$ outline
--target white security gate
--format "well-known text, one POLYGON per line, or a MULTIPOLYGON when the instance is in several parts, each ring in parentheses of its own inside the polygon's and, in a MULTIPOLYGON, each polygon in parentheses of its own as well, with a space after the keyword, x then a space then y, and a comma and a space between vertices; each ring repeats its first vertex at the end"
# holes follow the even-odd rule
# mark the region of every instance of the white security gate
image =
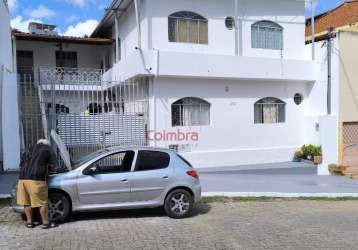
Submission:
MULTIPOLYGON (((148 79, 136 79, 132 81, 120 82, 102 82, 102 70, 55 68, 40 68, 38 81, 20 81, 23 90, 31 89, 31 93, 22 90, 22 119, 24 150, 31 151, 31 148, 40 137, 49 137, 49 132, 52 128, 59 134, 69 150, 73 160, 101 148, 112 146, 147 146, 148 96, 148 79), (26 112, 31 108, 31 113, 26 112)), ((19 77, 19 79, 26 79, 26 77, 19 77)))

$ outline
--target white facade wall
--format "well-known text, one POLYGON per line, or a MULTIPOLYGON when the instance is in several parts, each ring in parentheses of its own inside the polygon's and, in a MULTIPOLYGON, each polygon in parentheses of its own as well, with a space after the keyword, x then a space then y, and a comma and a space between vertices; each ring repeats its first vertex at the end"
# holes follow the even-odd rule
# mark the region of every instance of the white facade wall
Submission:
MULTIPOLYGON (((229 55, 235 55, 235 29, 230 30, 225 27, 225 17, 235 17, 234 0, 227 0, 219 2, 215 0, 199 0, 195 1, 189 0, 174 1, 158 0, 142 0, 140 9, 142 37, 142 48, 148 50, 156 49, 163 51, 167 51, 206 54, 229 55), (199 14, 208 19, 208 34, 209 40, 208 44, 173 43, 168 41, 168 15, 178 11, 191 11, 199 14)), ((304 33, 305 30, 304 1, 284 0, 272 0, 269 4, 263 0, 238 0, 238 34, 239 46, 242 52, 242 56, 265 57, 291 59, 310 59, 305 56, 304 33), (251 25, 256 22, 262 20, 268 20, 276 22, 283 27, 284 31, 283 51, 255 49, 251 48, 251 25)), ((122 43, 122 58, 125 58, 133 52, 138 44, 137 37, 136 22, 133 2, 126 11, 119 17, 118 33, 122 43)), ((113 24, 112 31, 112 38, 115 38, 115 28, 113 24)))
MULTIPOLYGON (((148 26, 143 25, 143 30, 147 29, 148 41, 146 48, 151 49, 153 48, 165 51, 170 51, 196 53, 203 53, 225 55, 235 55, 235 29, 228 30, 225 25, 225 18, 229 16, 234 17, 235 13, 234 8, 234 0, 219 1, 213 0, 203 0, 195 1, 187 0, 179 1, 154 0, 144 1, 146 9, 146 15, 141 18, 147 19, 148 26), (197 13, 208 19, 208 29, 209 41, 207 45, 203 45, 183 43, 173 43, 168 41, 168 15, 178 11, 192 11, 197 13)), ((262 0, 239 0, 238 13, 238 21, 239 19, 238 31, 239 47, 242 46, 242 56, 267 57, 293 59, 306 59, 304 55, 304 32, 305 28, 304 5, 304 1, 278 0, 274 0, 269 2, 262 0), (263 20, 270 20, 276 22, 284 28, 284 47, 283 51, 255 49, 251 48, 251 25, 256 22, 263 20)))
POLYGON ((304 12, 305 1, 275 0, 269 2, 262 0, 238 0, 238 57, 235 52, 235 30, 228 30, 225 25, 225 17, 235 16, 234 0, 221 1, 209 0, 184 0, 176 1, 154 0, 141 0, 142 50, 135 50, 134 47, 138 45, 135 15, 133 4, 119 20, 119 32, 122 42, 122 60, 114 65, 103 77, 107 80, 132 78, 138 76, 147 76, 151 79, 150 92, 150 107, 149 112, 151 132, 165 133, 170 132, 198 132, 199 141, 175 141, 155 140, 150 141, 151 145, 163 147, 177 144, 182 145, 183 153, 197 167, 209 167, 287 161, 292 160, 293 154, 303 143, 320 144, 319 117, 324 115, 324 78, 316 87, 315 78, 320 65, 311 61, 311 55, 307 51, 304 40, 305 22, 304 12), (193 11, 208 19, 208 44, 173 43, 168 41, 168 15, 178 11, 193 11), (185 97, 199 97, 211 103, 211 122, 209 126, 187 127, 172 127, 171 118, 171 103, 185 97), (251 48, 251 24, 262 20, 268 20, 276 22, 283 27, 283 51, 267 50, 251 48), (276 97, 286 102, 286 122, 279 124, 254 124, 254 103, 264 97, 276 97), (302 94, 305 98, 301 105, 294 104, 293 98, 296 93, 302 94))
POLYGON ((306 126, 306 117, 305 112, 311 91, 307 83, 292 82, 248 81, 184 79, 176 78, 154 78, 153 95, 155 100, 152 109, 155 114, 155 119, 151 127, 158 132, 176 132, 178 129, 183 132, 197 132, 199 136, 199 141, 153 141, 152 144, 156 146, 167 147, 172 144, 190 144, 188 151, 183 154, 198 167, 207 167, 268 162, 288 161, 292 160, 293 152, 300 146, 308 141, 306 134, 309 130, 314 135, 314 124, 306 126), (184 97, 196 97, 201 98, 211 103, 210 126, 172 127, 171 118, 171 104, 184 97), (286 123, 272 124, 254 124, 254 103, 265 97, 276 97, 286 102, 286 123), (296 105, 293 101, 294 93, 301 93, 305 99, 301 105, 296 105))
POLYGON ((10 18, 8 9, 3 0, 1 0, 0 3, 0 75, 0 97, 1 119, 0 134, 1 138, 0 155, 0 161, 2 161, 4 170, 10 170, 18 168, 20 160, 20 145, 18 111, 18 105, 16 77, 16 73, 13 62, 13 56, 10 23, 10 18))
MULTIPOLYGON (((118 36, 121 40, 121 59, 126 59, 135 49, 136 44, 137 46, 137 37, 136 22, 134 8, 134 4, 132 3, 129 7, 126 12, 123 13, 118 20, 118 36)), ((113 24, 112 33, 112 38, 115 39, 115 28, 113 24)), ((142 10, 144 10, 144 6, 142 6, 142 10)))

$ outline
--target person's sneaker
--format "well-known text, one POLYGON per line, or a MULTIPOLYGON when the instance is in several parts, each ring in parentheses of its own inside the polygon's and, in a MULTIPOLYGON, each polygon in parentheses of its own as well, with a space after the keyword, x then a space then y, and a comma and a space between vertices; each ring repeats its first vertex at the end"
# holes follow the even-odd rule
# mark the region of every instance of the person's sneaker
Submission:
POLYGON ((48 224, 42 224, 41 228, 44 229, 48 229, 57 227, 58 225, 52 222, 48 224))

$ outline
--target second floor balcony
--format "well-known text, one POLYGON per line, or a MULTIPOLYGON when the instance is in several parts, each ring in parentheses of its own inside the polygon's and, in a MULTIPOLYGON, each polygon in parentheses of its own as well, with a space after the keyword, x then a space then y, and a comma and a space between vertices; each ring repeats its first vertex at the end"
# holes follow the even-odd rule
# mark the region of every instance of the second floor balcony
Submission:
POLYGON ((91 85, 101 85, 102 81, 103 71, 102 69, 84 68, 76 68, 54 67, 46 67, 42 66, 38 68, 30 67, 18 67, 17 71, 18 75, 18 82, 26 84, 27 83, 34 83, 44 85, 56 84, 65 85, 84 85, 82 84, 91 85))
POLYGON ((83 84, 90 85, 101 85, 102 81, 103 69, 81 68, 75 68, 53 67, 39 67, 39 83, 43 85, 55 83, 55 84, 74 85, 79 85, 83 84))

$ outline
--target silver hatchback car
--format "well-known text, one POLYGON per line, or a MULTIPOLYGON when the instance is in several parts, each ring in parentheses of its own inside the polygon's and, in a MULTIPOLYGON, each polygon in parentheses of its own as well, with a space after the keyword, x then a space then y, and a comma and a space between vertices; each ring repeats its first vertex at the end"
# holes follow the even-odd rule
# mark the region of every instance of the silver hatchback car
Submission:
MULTIPOLYGON (((173 218, 184 218, 190 214, 194 204, 201 198, 201 187, 198 174, 189 162, 172 150, 144 147, 131 147, 127 148, 115 147, 107 148, 88 155, 77 161, 72 163, 68 153, 58 136, 53 134, 53 138, 59 147, 60 154, 69 171, 62 173, 50 175, 48 182, 49 186, 49 214, 52 221, 65 221, 72 211, 91 211, 139 208, 151 208, 163 206, 167 215, 173 218)), ((20 207, 15 206, 15 210, 21 211, 20 207)))

